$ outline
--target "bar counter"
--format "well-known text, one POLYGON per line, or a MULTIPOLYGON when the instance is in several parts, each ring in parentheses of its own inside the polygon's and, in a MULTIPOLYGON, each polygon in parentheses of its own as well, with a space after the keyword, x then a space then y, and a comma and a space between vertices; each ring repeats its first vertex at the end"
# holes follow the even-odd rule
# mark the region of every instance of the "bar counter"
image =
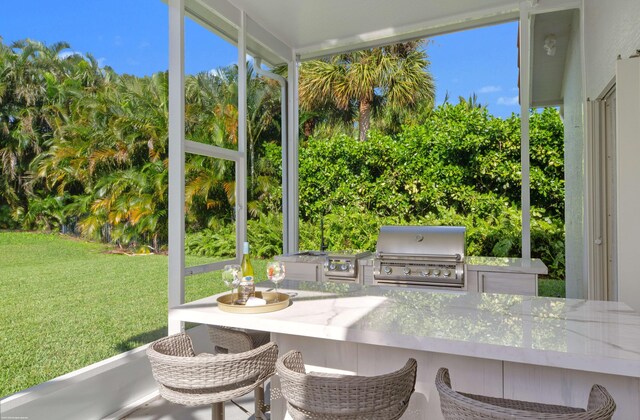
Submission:
MULTIPOLYGON (((281 311, 261 314, 238 314, 224 312, 217 308, 216 295, 170 309, 169 319, 269 331, 283 353, 292 347, 301 350, 307 363, 317 367, 368 375, 388 372, 401 367, 408 357, 417 358, 419 365, 416 393, 412 399, 413 408, 403 418, 440 417, 438 400, 433 384, 436 370, 442 365, 450 369, 454 389, 493 396, 575 406, 585 408, 588 391, 593 383, 599 383, 609 390, 619 406, 615 418, 640 418, 640 315, 622 303, 497 294, 433 291, 337 283, 286 281, 278 289, 292 293, 291 304, 281 311)), ((272 287, 267 281, 263 290, 272 287)))

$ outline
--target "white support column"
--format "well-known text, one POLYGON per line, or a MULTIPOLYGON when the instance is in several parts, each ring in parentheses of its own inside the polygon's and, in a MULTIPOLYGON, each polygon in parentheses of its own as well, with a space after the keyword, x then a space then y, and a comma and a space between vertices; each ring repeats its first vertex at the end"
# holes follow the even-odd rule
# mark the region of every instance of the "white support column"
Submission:
POLYGON ((236 259, 242 254, 242 250, 243 242, 247 240, 247 184, 246 180, 247 174, 247 133, 246 126, 247 104, 247 79, 246 56, 246 35, 247 19, 245 11, 241 11, 240 20, 240 25, 238 35, 238 146, 238 152, 242 157, 236 165, 236 236, 237 240, 236 249, 236 259))
POLYGON ((287 81, 284 77, 262 69, 261 65, 262 59, 255 56, 255 62, 254 69, 258 75, 275 80, 280 84, 281 90, 281 157, 282 167, 281 174, 282 202, 283 244, 282 251, 286 254, 289 249, 287 231, 288 230, 284 227, 288 225, 288 196, 287 187, 288 172, 287 168, 288 164, 288 141, 287 137, 288 131, 288 96, 287 81))
MULTIPOLYGON (((185 158, 184 133, 185 129, 184 120, 185 101, 184 96, 184 0, 169 0, 168 4, 169 12, 169 157, 169 202, 168 206, 169 218, 168 234, 169 238, 168 303, 169 308, 179 305, 184 303, 184 270, 185 260, 184 241, 185 219, 184 209, 185 201, 184 165, 185 158)), ((177 333, 183 330, 183 323, 169 320, 168 330, 169 334, 177 333)))
POLYGON ((299 121, 298 112, 298 58, 294 55, 288 65, 288 126, 287 163, 288 177, 286 185, 288 204, 287 214, 288 218, 288 223, 284 228, 288 239, 286 253, 297 252, 299 247, 299 202, 298 179, 299 175, 298 162, 299 129, 298 126, 299 121))
POLYGON ((522 258, 531 258, 530 223, 530 172, 529 149, 529 121, 530 83, 530 25, 529 8, 521 2, 519 27, 520 31, 520 46, 519 50, 520 58, 520 94, 521 116, 521 172, 522 176, 521 197, 522 221, 522 258))
POLYGON ((283 253, 289 253, 291 248, 289 245, 288 228, 290 216, 289 213, 289 204, 290 200, 287 189, 287 181, 289 178, 289 166, 288 159, 290 138, 288 136, 288 87, 286 81, 281 86, 281 152, 282 166, 281 177, 282 199, 282 215, 283 237, 283 253))

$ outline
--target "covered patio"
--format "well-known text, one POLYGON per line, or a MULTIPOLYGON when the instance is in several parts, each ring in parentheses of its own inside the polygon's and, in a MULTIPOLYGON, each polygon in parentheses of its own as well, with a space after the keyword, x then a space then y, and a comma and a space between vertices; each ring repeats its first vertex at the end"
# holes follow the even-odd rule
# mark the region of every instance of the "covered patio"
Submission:
MULTIPOLYGON (((635 239, 640 236, 640 198, 636 192, 640 169, 636 162, 640 149, 640 57, 640 3, 634 0, 603 2, 596 0, 462 0, 449 2, 416 0, 387 1, 375 0, 304 2, 293 0, 167 0, 169 11, 170 60, 169 65, 169 249, 169 309, 174 309, 174 316, 168 316, 169 334, 183 331, 191 315, 175 316, 176 308, 185 304, 184 285, 190 275, 221 269, 227 263, 240 261, 247 223, 246 164, 246 56, 250 56, 263 67, 260 72, 279 81, 282 88, 282 129, 283 251, 287 253, 298 251, 298 70, 299 62, 334 54, 515 20, 519 21, 520 115, 528 115, 531 107, 559 106, 565 120, 567 298, 613 301, 640 312, 640 286, 634 264, 640 256, 635 239), (185 140, 184 123, 184 29, 185 15, 238 46, 238 150, 229 150, 185 140), (187 268, 184 251, 185 189, 184 161, 188 152, 236 163, 236 259, 187 268), (276 77, 264 68, 285 64, 289 70, 286 79, 276 77), (552 34, 558 49, 554 56, 544 51, 552 34)), ((158 399, 144 346, 3 399, 0 406, 1 415, 34 418, 208 418, 210 409, 164 412, 177 409, 158 399)), ((521 118, 522 207, 522 258, 531 258, 529 176, 529 119, 521 118)), ((203 352, 210 344, 201 326, 190 332, 203 352)), ((626 380, 631 394, 640 395, 640 380, 634 371, 626 380)), ((228 418, 247 418, 243 411, 227 404, 228 418)), ((625 407, 618 413, 636 413, 640 412, 637 396, 633 407, 625 407)), ((628 351, 639 353, 640 345, 632 344, 628 351)), ((639 322, 640 315, 634 314, 632 322, 639 322)))

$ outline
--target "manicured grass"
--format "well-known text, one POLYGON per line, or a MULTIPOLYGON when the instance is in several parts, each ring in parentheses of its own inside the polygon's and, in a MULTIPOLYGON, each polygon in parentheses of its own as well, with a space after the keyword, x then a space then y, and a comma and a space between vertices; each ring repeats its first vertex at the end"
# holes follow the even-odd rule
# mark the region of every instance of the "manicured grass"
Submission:
POLYGON ((538 284, 538 292, 539 296, 554 297, 559 297, 564 298, 566 295, 565 282, 564 280, 546 279, 539 279, 538 284))
MULTIPOLYGON (((55 234, 12 232, 0 232, 0 397, 5 396, 144 344, 165 335, 167 330, 167 257, 162 255, 132 256, 105 253, 109 248, 103 244, 91 243, 55 234)), ((185 290, 186 300, 190 301, 226 290, 218 272, 187 277, 185 290)), ((187 257, 187 265, 204 264, 212 260, 204 257, 187 257)), ((256 273, 264 272, 266 261, 253 260, 256 273)))

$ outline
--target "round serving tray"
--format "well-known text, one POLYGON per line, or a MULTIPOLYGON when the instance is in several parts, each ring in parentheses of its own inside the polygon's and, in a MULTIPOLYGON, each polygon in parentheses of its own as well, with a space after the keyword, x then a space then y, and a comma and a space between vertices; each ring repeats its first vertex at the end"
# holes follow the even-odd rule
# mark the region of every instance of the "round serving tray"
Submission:
POLYGON ((236 313, 251 314, 272 312, 280 310, 288 307, 290 302, 288 294, 283 293, 255 291, 255 297, 264 299, 267 301, 267 305, 253 306, 248 306, 234 303, 238 297, 237 293, 223 295, 217 298, 218 306, 220 310, 228 312, 236 313))

